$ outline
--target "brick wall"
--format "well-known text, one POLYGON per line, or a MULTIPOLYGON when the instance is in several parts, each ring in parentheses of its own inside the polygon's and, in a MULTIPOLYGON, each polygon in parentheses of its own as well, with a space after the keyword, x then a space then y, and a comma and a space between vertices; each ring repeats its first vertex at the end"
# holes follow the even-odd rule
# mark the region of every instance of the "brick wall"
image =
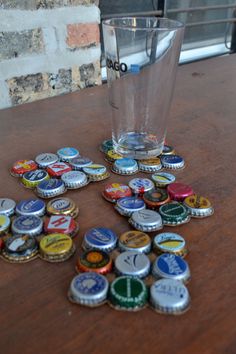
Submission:
POLYGON ((66 93, 87 87, 101 84, 100 61, 100 37, 99 32, 100 12, 98 6, 99 0, 0 0, 0 109, 11 106, 66 93))

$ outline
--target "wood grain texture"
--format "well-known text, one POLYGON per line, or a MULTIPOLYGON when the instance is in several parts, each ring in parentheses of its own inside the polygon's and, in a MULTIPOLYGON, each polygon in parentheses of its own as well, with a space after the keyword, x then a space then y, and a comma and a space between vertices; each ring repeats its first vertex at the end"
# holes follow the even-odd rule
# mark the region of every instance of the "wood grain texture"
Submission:
MULTIPOLYGON (((192 274, 192 280, 188 286, 192 299, 192 306, 189 312, 180 317, 171 317, 157 314, 148 308, 135 314, 115 311, 106 306, 94 309, 89 309, 71 304, 66 296, 70 282, 75 273, 74 268, 79 249, 73 258, 63 264, 51 264, 38 260, 25 264, 13 265, 0 260, 1 271, 0 290, 0 353, 5 354, 31 353, 60 354, 146 353, 170 354, 234 354, 236 350, 236 282, 235 231, 236 227, 235 208, 236 186, 235 182, 236 166, 235 161, 236 115, 236 54, 186 65, 179 68, 174 99, 169 121, 168 141, 186 159, 187 167, 177 174, 178 180, 190 184, 196 192, 210 198, 215 208, 214 216, 201 220, 196 219, 173 230, 185 236, 190 250, 188 260, 192 274)), ((32 196, 32 192, 22 187, 9 173, 12 163, 21 158, 33 158, 41 152, 55 152, 59 147, 70 146, 78 147, 82 154, 92 158, 96 163, 105 163, 98 147, 101 141, 110 137, 109 110, 107 99, 107 88, 105 86, 0 111, 0 127, 1 147, 0 172, 1 180, 0 195, 18 200, 32 196)), ((106 181, 92 184, 81 190, 68 192, 67 196, 75 200, 80 208, 79 220, 80 232, 75 242, 79 246, 86 230, 97 225, 111 228, 119 234, 129 229, 127 220, 116 213, 112 205, 102 199, 101 194, 106 181)), ((125 182, 130 178, 112 174, 110 181, 125 182)))

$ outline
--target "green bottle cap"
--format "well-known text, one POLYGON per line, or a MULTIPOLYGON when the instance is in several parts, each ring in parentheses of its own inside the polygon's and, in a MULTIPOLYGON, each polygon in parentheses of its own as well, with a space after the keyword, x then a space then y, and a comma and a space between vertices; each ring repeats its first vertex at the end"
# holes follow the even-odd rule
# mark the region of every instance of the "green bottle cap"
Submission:
POLYGON ((163 224, 173 226, 185 223, 189 221, 190 220, 190 216, 188 211, 186 207, 182 204, 178 202, 171 202, 164 205, 163 205, 159 208, 159 212, 162 218, 163 224))
POLYGON ((148 293, 147 288, 143 281, 139 279, 126 276, 122 276, 117 278, 111 283, 110 290, 110 294, 109 299, 111 305, 118 309, 125 310, 137 310, 142 308, 146 305, 148 297, 148 293))

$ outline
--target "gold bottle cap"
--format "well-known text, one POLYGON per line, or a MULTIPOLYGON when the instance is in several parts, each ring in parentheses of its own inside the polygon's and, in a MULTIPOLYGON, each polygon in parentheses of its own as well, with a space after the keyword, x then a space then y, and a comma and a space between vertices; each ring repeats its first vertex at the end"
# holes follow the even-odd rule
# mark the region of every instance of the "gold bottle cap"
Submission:
POLYGON ((65 234, 57 233, 53 234, 50 234, 46 236, 43 237, 40 242, 40 253, 42 257, 43 258, 50 261, 62 261, 67 259, 73 254, 75 249, 72 241, 71 237, 65 234))
POLYGON ((151 247, 151 240, 149 236, 145 233, 140 231, 129 231, 122 234, 119 239, 119 248, 124 251, 138 251, 142 252, 147 253, 150 251, 151 247))
POLYGON ((62 197, 58 197, 48 202, 47 207, 47 213, 50 215, 68 215, 73 217, 74 218, 77 216, 79 211, 78 208, 74 202, 74 201, 69 198, 62 197))
POLYGON ((201 218, 202 217, 206 217, 212 215, 214 212, 214 210, 210 201, 206 198, 205 197, 194 194, 185 198, 183 203, 190 213, 192 217, 197 217, 201 218))

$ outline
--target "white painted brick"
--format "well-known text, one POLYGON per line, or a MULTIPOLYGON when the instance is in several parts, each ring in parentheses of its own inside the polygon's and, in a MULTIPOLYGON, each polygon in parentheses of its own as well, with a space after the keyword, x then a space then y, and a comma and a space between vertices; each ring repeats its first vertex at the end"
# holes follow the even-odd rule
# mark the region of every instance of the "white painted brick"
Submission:
POLYGON ((49 27, 47 28, 42 28, 43 34, 43 39, 45 47, 46 54, 47 53, 55 53, 58 49, 58 42, 56 36, 56 29, 53 27, 49 27))
POLYGON ((10 107, 11 105, 11 99, 10 99, 8 87, 5 81, 0 81, 0 109, 10 107))

